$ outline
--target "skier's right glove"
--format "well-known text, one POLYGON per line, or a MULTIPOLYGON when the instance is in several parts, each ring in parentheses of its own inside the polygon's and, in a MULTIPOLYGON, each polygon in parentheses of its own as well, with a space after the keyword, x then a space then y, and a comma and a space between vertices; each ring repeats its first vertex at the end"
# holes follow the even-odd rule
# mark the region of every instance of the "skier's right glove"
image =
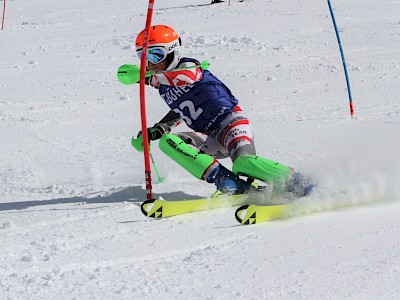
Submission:
MULTIPOLYGON (((154 127, 150 127, 147 129, 149 142, 152 141, 160 139, 167 131, 165 129, 161 124, 155 124, 154 127)), ((143 152, 143 140, 142 131, 139 131, 136 138, 133 137, 131 142, 133 147, 139 152, 143 152)))
MULTIPOLYGON (((150 85, 151 79, 152 81, 152 76, 148 77, 145 77, 145 85, 150 85)), ((138 83, 141 81, 139 80, 137 83, 138 83)))
MULTIPOLYGON (((145 85, 150 85, 150 84, 152 77, 152 76, 148 77, 145 77, 145 85)), ((139 84, 140 83, 140 79, 136 82, 133 83, 139 84)))

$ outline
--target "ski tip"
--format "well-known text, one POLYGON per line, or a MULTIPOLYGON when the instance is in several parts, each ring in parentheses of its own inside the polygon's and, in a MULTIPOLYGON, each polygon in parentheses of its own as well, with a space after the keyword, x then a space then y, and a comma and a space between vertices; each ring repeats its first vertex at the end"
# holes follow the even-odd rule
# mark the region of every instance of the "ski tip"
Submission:
POLYGON ((245 220, 246 220, 247 213, 249 205, 243 205, 236 209, 235 216, 236 220, 241 224, 243 224, 248 225, 245 220))
POLYGON ((141 210, 144 215, 148 217, 150 216, 152 209, 154 205, 155 199, 145 200, 141 205, 141 210))
POLYGON ((236 210, 235 215, 236 218, 239 223, 243 225, 249 225, 256 224, 257 222, 257 214, 255 210, 254 211, 254 206, 250 205, 243 205, 236 210))

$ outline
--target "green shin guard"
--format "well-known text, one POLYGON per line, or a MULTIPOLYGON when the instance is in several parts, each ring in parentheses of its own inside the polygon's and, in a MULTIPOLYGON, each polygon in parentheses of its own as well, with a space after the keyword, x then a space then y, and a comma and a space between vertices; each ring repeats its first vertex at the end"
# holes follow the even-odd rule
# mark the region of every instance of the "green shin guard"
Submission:
POLYGON ((233 165, 233 172, 237 175, 241 175, 257 179, 269 183, 285 183, 289 175, 292 171, 291 167, 286 166, 274 161, 261 157, 254 155, 240 155, 235 161, 233 165))
POLYGON ((203 179, 202 177, 204 173, 210 165, 214 162, 214 158, 210 156, 205 154, 199 153, 199 151, 191 147, 187 144, 180 138, 172 134, 166 134, 159 140, 159 148, 168 156, 189 172, 194 176, 199 179, 203 179))

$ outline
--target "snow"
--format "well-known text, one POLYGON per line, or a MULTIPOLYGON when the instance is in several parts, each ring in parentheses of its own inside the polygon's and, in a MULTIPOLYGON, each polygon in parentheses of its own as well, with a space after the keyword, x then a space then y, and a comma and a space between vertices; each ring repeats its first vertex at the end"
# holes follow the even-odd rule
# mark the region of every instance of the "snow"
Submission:
MULTIPOLYGON (((320 190, 308 199, 302 200, 290 218, 252 226, 239 226, 234 217, 234 208, 226 208, 156 221, 143 217, 139 204, 145 199, 143 158, 130 145, 130 137, 141 129, 138 86, 123 86, 116 79, 116 70, 124 63, 138 63, 132 42, 145 23, 148 1, 72 1, 28 0, 7 2, 5 29, 0 35, 0 249, 0 299, 398 299, 400 270, 400 138, 400 105, 397 100, 400 90, 400 1, 332 1, 348 65, 357 119, 351 119, 342 64, 326 1, 252 0, 205 6, 206 0, 180 0, 156 1, 153 22, 168 24, 182 34, 184 55, 211 62, 210 70, 229 86, 253 124, 258 154, 292 166, 319 179, 320 190), (331 196, 331 190, 347 192, 331 196), (307 215, 313 208, 320 212, 307 215)), ((152 151, 157 166, 165 181, 158 183, 153 171, 155 195, 168 200, 209 196, 215 188, 193 178, 172 162, 153 144, 152 151)), ((147 88, 148 125, 158 121, 168 110, 154 89, 147 88)), ((183 125, 175 131, 188 130, 183 125)))

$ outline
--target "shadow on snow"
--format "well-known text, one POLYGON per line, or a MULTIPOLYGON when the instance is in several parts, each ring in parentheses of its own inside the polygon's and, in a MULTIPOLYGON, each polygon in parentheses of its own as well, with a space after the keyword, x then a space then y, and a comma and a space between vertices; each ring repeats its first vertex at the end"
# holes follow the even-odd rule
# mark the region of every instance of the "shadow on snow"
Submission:
MULTIPOLYGON (((132 186, 106 196, 86 197, 85 196, 44 200, 33 200, 12 202, 4 203, 0 203, 0 211, 15 210, 23 210, 31 207, 48 205, 67 204, 77 204, 81 203, 92 204, 120 203, 125 202, 140 203, 146 200, 146 191, 140 186, 132 186)), ((187 194, 183 192, 171 192, 160 195, 162 194, 153 193, 153 198, 158 199, 161 195, 163 199, 168 200, 198 199, 202 197, 187 194)))

